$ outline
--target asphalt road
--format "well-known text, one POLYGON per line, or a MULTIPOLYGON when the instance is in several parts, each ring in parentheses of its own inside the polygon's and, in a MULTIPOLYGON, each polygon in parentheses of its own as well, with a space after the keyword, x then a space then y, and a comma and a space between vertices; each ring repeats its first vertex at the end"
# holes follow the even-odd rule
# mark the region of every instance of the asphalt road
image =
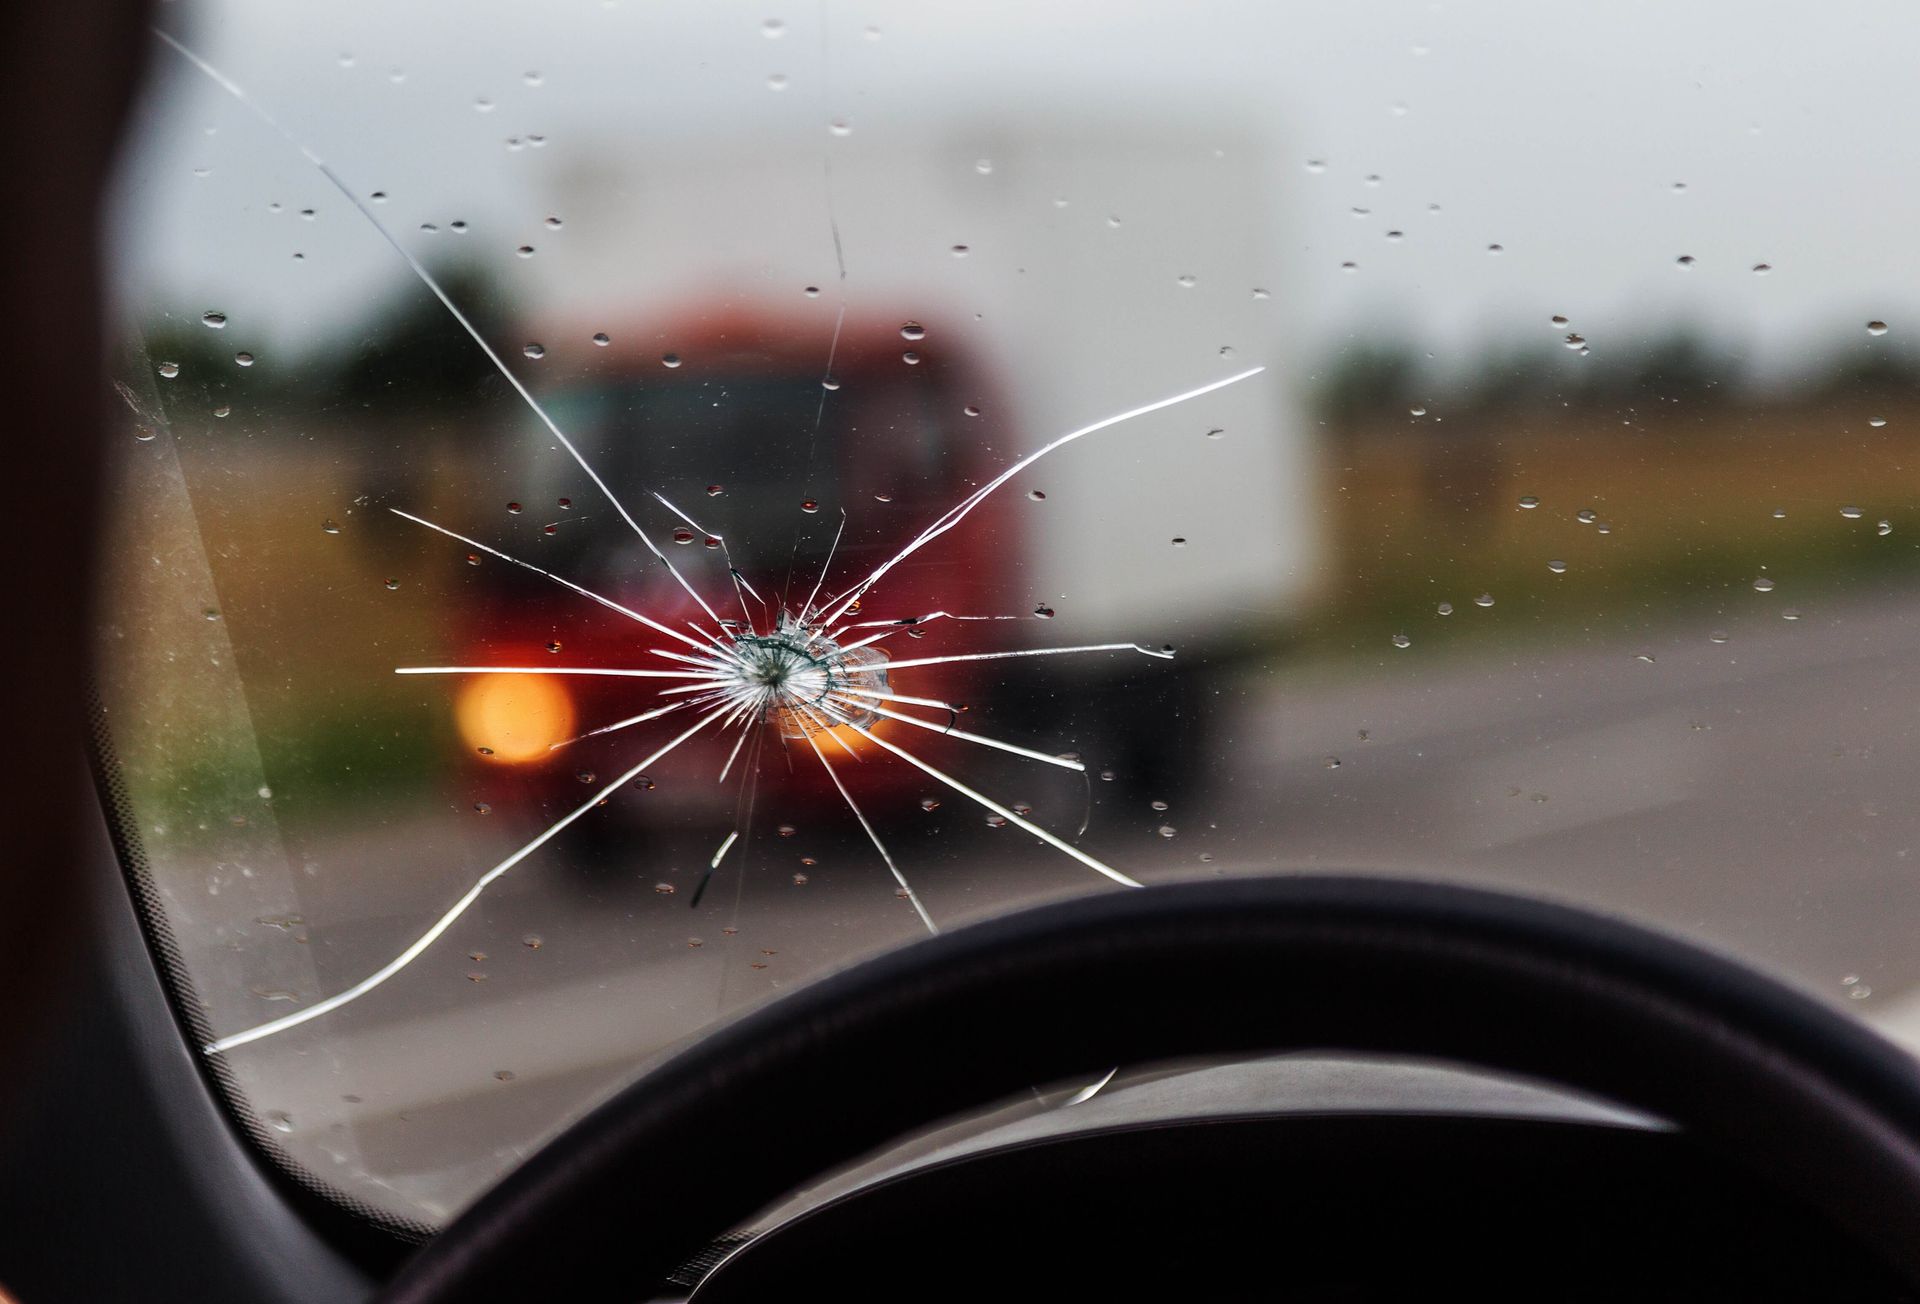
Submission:
MULTIPOLYGON (((1215 685, 1211 759, 1167 812, 1124 782, 1097 788, 1086 846, 1147 881, 1284 870, 1363 869, 1507 886, 1625 914, 1732 952, 1920 1045, 1920 808, 1912 791, 1920 771, 1920 594, 1893 594, 1788 621, 1763 608, 1743 622, 1671 623, 1656 635, 1521 647, 1392 648, 1326 668, 1283 666, 1215 685)), ((323 1170, 389 1190, 394 1207, 450 1211, 549 1132, 685 1037, 808 976, 919 936, 921 927, 850 820, 821 816, 791 846, 771 837, 741 853, 756 872, 720 877, 699 910, 687 909, 688 888, 716 830, 696 827, 650 845, 648 866, 582 864, 619 858, 617 836, 504 880, 417 965, 362 1002, 295 1031, 260 1067, 259 1109, 289 1118, 288 1148, 323 1170)), ((877 821, 936 918, 947 924, 1074 892, 1119 890, 1015 830, 989 830, 950 793, 937 818, 890 816, 877 821)), ((404 876, 373 871, 326 874, 307 913, 323 983, 345 985, 384 961, 431 917, 434 897, 404 876)), ((1036 804, 1053 827, 1076 822, 1078 789, 1036 804)))

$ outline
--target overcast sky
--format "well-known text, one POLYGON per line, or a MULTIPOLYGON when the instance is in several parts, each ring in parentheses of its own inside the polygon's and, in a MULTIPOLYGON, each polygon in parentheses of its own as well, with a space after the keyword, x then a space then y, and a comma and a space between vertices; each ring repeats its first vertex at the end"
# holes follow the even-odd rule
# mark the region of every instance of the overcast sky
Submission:
MULTIPOLYGON (((1487 338, 1557 340, 1548 318, 1564 313, 1598 348, 1690 321, 1783 368, 1838 347, 1862 348, 1868 318, 1900 320, 1911 301, 1920 114, 1904 91, 1920 39, 1920 9, 1906 4, 1613 3, 1096 3, 732 4, 581 0, 569 3, 218 0, 166 7, 159 21, 227 74, 358 189, 391 194, 381 214, 426 254, 436 248, 417 226, 462 217, 502 269, 580 168, 643 173, 650 158, 796 155, 887 160, 965 130, 1040 141, 1102 121, 1114 135, 1157 123, 1201 146, 1251 141, 1267 202, 1246 212, 1269 252, 1230 281, 1236 301, 1267 279, 1303 357, 1322 357, 1355 329, 1405 331, 1446 361, 1487 338)), ((271 288, 288 320, 333 321, 394 282, 395 263, 300 156, 171 52, 161 49, 119 229, 129 282, 212 299, 271 288), (296 246, 326 270, 299 282, 261 277, 248 259, 283 261, 296 246), (292 229, 305 206, 319 210, 309 230, 292 229)), ((820 207, 814 193, 768 196, 756 219, 781 230, 820 207)), ((1102 195, 1074 196, 1095 239, 1102 195)), ((936 224, 928 211, 887 212, 889 222, 936 224)), ((1149 263, 1179 250, 1140 248, 1143 279, 1149 263)))

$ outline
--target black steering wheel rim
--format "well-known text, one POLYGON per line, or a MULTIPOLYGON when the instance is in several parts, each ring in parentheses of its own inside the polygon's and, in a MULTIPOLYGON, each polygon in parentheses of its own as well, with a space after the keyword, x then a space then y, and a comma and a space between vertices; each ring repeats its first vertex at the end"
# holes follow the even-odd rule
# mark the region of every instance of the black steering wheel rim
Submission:
POLYGON ((1920 1070, 1910 1057, 1844 1014, 1729 960, 1620 920, 1510 894, 1402 880, 1307 875, 1162 886, 1044 906, 931 938, 828 977, 728 1024, 613 1097, 510 1174, 405 1266, 382 1298, 394 1304, 541 1298, 564 1273, 569 1300, 640 1298, 709 1240, 810 1179, 924 1125, 1038 1083, 1125 1065, 1193 1056, 1327 1050, 1431 1057, 1536 1078, 1654 1114, 1831 1218, 1909 1284, 1920 1287, 1920 1070))

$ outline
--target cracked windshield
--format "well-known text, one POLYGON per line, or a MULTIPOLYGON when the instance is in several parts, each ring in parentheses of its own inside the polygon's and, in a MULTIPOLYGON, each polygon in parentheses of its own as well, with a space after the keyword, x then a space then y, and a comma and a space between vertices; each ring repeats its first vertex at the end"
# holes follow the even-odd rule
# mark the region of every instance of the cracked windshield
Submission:
POLYGON ((1920 315, 1905 204, 1913 111, 1860 100, 1920 39, 1912 10, 1865 5, 1773 22, 1748 4, 1578 11, 1521 5, 605 3, 205 4, 162 6, 141 130, 125 162, 113 226, 117 509, 97 644, 106 778, 131 870, 196 1044, 257 1140, 308 1181, 397 1226, 437 1226, 569 1120, 717 1021, 853 960, 1031 902, 1210 876, 1347 868, 1493 884, 1624 913, 1733 952, 1905 1037, 1920 1030, 1913 670, 1920 665, 1920 517, 1914 510, 1920 315))

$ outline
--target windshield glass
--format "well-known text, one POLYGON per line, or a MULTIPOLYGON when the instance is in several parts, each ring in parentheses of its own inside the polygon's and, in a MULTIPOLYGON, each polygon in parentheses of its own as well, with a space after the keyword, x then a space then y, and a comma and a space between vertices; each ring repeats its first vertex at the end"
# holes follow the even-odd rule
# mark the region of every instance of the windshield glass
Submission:
POLYGON ((396 1224, 438 1225, 569 1119, 720 1018, 854 959, 1039 900, 1212 875, 1346 867, 1492 883, 1614 910, 1727 948, 1901 1034, 1917 1026, 1910 683, 1920 631, 1911 466, 1919 423, 1905 116, 1860 88, 1901 82, 1920 21, 1906 6, 1545 9, 1532 5, 819 4, 757 11, 698 3, 266 6, 207 0, 162 11, 150 90, 110 236, 119 319, 117 502, 96 652, 112 813, 192 1028, 255 1134, 297 1171, 396 1224))

